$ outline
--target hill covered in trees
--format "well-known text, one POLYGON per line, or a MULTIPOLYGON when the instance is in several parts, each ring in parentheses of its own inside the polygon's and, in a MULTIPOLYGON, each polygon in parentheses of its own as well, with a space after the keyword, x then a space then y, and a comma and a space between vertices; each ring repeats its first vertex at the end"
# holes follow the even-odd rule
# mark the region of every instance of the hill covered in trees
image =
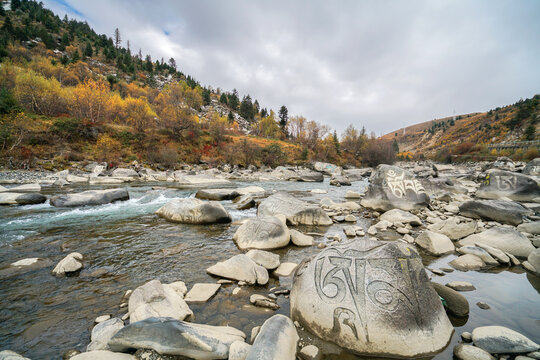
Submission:
POLYGON ((494 158, 500 155, 509 156, 519 160, 533 158, 539 155, 536 147, 523 150, 505 150, 501 153, 494 151, 489 151, 487 145, 494 143, 534 140, 538 140, 538 132, 540 125, 540 95, 536 95, 529 99, 521 100, 511 105, 500 107, 481 113, 474 113, 437 119, 409 126, 389 133, 381 137, 383 140, 395 142, 400 151, 399 157, 423 157, 434 158, 440 161, 480 159, 481 160, 494 158))
MULTIPOLYGON (((340 135, 325 125, 298 115, 291 115, 285 104, 275 111, 266 107, 249 94, 242 95, 235 89, 229 91, 201 84, 192 76, 181 71, 182 66, 173 59, 154 59, 140 49, 131 49, 128 35, 118 29, 111 35, 98 34, 86 23, 65 17, 61 19, 41 3, 27 0, 12 0, 9 9, 0 8, 0 167, 26 167, 59 168, 73 161, 105 161, 112 165, 137 161, 163 168, 173 168, 180 163, 238 164, 242 166, 259 165, 303 164, 312 161, 323 161, 346 165, 361 166, 393 161, 396 151, 414 143, 406 138, 386 136, 380 139, 368 136, 361 124, 351 125, 340 135)), ((429 130, 431 136, 436 136, 438 129, 429 130)), ((440 140, 438 146, 446 143, 440 140)))

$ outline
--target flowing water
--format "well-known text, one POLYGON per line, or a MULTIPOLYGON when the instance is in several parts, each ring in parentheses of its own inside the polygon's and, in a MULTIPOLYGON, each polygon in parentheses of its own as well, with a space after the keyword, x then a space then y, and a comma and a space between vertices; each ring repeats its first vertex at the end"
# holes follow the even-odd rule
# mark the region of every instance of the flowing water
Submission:
MULTIPOLYGON (((48 204, 0 207, 0 345, 0 349, 11 349, 33 359, 59 359, 67 349, 76 348, 82 351, 89 342, 91 329, 97 316, 107 314, 120 317, 127 312, 127 307, 121 307, 123 293, 155 278, 165 283, 181 280, 189 287, 198 282, 216 282, 215 278, 204 272, 207 267, 241 252, 231 240, 237 226, 229 224, 204 226, 169 223, 153 213, 171 198, 194 196, 198 188, 176 187, 171 183, 129 184, 130 200, 107 205, 65 209, 52 207, 48 204), (51 275, 51 268, 68 253, 74 251, 84 254, 85 268, 76 276, 57 278, 51 275), (10 264, 18 260, 33 257, 45 258, 50 261, 46 266, 23 272, 14 272, 10 264), (159 186, 161 190, 152 190, 152 186, 159 186)), ((484 325, 503 325, 518 331, 538 342, 540 331, 540 279, 515 268, 486 272, 454 272, 442 277, 434 276, 434 281, 445 283, 454 280, 471 281, 478 290, 464 293, 472 306, 468 319, 452 319, 456 329, 452 342, 436 359, 448 359, 460 333, 484 325), (478 301, 485 301, 492 307, 484 311, 474 304, 478 301)), ((248 287, 233 297, 234 284, 222 286, 217 295, 205 304, 189 305, 195 314, 195 322, 217 325, 230 325, 242 330, 249 336, 253 327, 259 325, 276 312, 249 305, 249 296, 254 293, 267 294, 270 288, 291 288, 291 278, 271 278, 268 285, 248 287)), ((285 190, 300 198, 316 203, 326 196, 341 202, 347 190, 362 191, 368 183, 362 181, 353 183, 352 187, 329 187, 327 178, 324 183, 275 182, 259 183, 231 183, 229 187, 256 185, 263 187, 268 191, 285 190), (308 191, 314 188, 328 189, 328 194, 313 194, 308 191)), ((316 247, 301 248, 290 246, 275 252, 280 254, 282 262, 297 262, 318 252, 316 247)), ((230 201, 222 201, 234 220, 256 216, 256 209, 238 211, 230 201)), ((342 233, 342 224, 329 227, 298 227, 302 232, 342 233)), ((441 258, 424 257, 425 266, 444 268, 454 255, 441 258)), ((101 189, 107 186, 79 186, 59 190, 47 189, 42 193, 49 195, 71 191, 77 192, 89 189, 101 189)), ((281 307, 276 313, 289 314, 289 303, 287 297, 279 296, 278 303, 281 307)), ((361 218, 357 224, 367 229, 371 223, 371 219, 361 218)), ((322 237, 315 237, 316 241, 327 241, 322 237)))

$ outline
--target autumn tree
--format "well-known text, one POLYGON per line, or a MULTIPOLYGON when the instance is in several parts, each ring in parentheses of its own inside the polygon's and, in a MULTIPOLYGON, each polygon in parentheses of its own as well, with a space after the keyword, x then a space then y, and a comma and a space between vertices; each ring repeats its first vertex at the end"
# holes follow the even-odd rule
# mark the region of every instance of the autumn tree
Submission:
POLYGON ((109 97, 109 87, 105 81, 101 80, 96 81, 88 78, 85 82, 78 85, 73 89, 73 98, 70 108, 72 115, 78 118, 87 120, 91 123, 96 123, 100 122, 104 119, 109 97))
POLYGON ((133 126, 138 132, 143 132, 152 125, 153 125, 156 115, 144 97, 138 98, 130 98, 125 99, 125 114, 127 122, 133 126))
POLYGON ((194 127, 197 121, 197 117, 191 114, 190 106, 186 102, 186 93, 191 93, 190 100, 193 106, 193 102, 202 101, 192 92, 195 91, 184 83, 176 82, 165 86, 156 98, 154 102, 155 108, 162 125, 170 129, 177 138, 181 137, 183 131, 194 127))
POLYGON ((26 109, 34 113, 51 116, 57 115, 66 112, 69 95, 68 91, 61 87, 60 83, 54 78, 48 79, 30 70, 18 71, 16 75, 16 81, 14 91, 14 95, 18 102, 26 109))

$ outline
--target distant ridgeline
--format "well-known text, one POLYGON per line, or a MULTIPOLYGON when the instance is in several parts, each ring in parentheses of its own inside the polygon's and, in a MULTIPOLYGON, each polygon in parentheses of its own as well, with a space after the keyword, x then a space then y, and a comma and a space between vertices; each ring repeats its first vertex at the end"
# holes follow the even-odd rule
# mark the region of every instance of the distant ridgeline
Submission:
POLYGON ((474 113, 432 120, 414 125, 386 134, 382 138, 388 140, 394 140, 401 151, 397 157, 427 157, 442 161, 490 160, 502 155, 511 157, 517 160, 529 160, 538 156, 538 128, 540 124, 540 95, 536 95, 529 99, 521 100, 512 105, 501 107, 482 113, 474 113))

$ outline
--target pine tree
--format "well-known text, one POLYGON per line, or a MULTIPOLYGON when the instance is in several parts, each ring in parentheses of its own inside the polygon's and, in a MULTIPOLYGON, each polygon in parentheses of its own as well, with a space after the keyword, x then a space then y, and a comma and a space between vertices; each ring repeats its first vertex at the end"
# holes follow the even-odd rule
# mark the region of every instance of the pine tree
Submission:
POLYGON ((237 110, 239 103, 238 93, 236 89, 233 89, 233 93, 228 96, 228 104, 232 110, 237 110))
POLYGON ((395 138, 392 145, 392 146, 395 153, 398 153, 399 151, 399 146, 395 138))
POLYGON ((268 116, 268 112, 266 108, 263 108, 260 112, 261 118, 264 118, 268 116))
POLYGON ((84 52, 84 55, 88 57, 92 57, 93 55, 93 50, 91 44, 88 42, 86 45, 84 52))
POLYGON ((205 88, 204 87, 202 94, 203 99, 203 103, 205 106, 210 104, 211 102, 211 91, 209 89, 205 88))
POLYGON ((535 127, 531 122, 527 127, 525 131, 525 139, 528 140, 533 140, 535 139, 536 131, 535 127))
POLYGON ((284 132, 288 122, 288 110, 286 106, 284 104, 280 109, 278 115, 280 119, 279 124, 284 132))
POLYGON ((234 117, 232 112, 230 110, 228 114, 228 120, 230 124, 231 122, 231 125, 234 121, 234 117))
POLYGON ((220 97, 219 102, 226 105, 228 104, 227 95, 224 93, 222 93, 220 97))
POLYGON ((175 59, 171 57, 169 60, 169 66, 174 69, 175 72, 177 68, 177 65, 175 59))
POLYGON ((243 99, 240 106, 239 113, 242 117, 248 120, 253 120, 254 116, 253 103, 252 105, 251 97, 248 95, 243 97, 243 99))
POLYGON ((334 130, 333 134, 333 138, 334 146, 338 155, 340 155, 340 147, 339 138, 338 138, 336 130, 334 130))
POLYGON ((145 61, 145 68, 148 72, 152 73, 153 71, 153 64, 150 55, 147 55, 145 61))

